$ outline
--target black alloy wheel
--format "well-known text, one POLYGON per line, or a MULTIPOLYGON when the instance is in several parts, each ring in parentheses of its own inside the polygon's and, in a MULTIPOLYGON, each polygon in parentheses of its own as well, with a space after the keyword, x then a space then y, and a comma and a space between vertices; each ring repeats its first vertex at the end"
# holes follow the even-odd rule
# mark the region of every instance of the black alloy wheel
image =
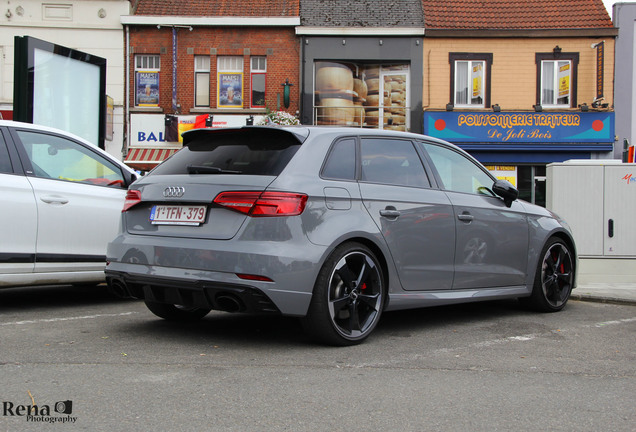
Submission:
POLYGON ((373 252, 364 245, 352 242, 343 244, 335 250, 322 267, 316 282, 311 305, 307 317, 303 320, 306 331, 328 344, 343 346, 358 344, 368 337, 379 321, 384 303, 385 293, 382 270, 373 252))
POLYGON ((556 238, 551 238, 544 247, 538 267, 532 294, 525 302, 537 310, 545 312, 554 312, 559 311, 564 308, 570 296, 574 281, 574 275, 575 271, 572 253, 567 245, 563 240, 556 238))

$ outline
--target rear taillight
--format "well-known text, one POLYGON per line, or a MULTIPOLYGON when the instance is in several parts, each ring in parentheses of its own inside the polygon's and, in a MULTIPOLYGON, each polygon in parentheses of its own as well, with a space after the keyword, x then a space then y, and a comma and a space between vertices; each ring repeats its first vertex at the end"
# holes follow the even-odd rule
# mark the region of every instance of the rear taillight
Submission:
POLYGON ((222 192, 214 199, 214 203, 235 211, 254 217, 293 216, 301 214, 305 207, 307 199, 307 195, 295 193, 281 192, 236 191, 231 192, 222 192))
POLYGON ((141 201, 141 192, 138 190, 128 190, 125 199, 124 205, 122 211, 122 212, 126 212, 127 211, 134 206, 140 203, 141 201))

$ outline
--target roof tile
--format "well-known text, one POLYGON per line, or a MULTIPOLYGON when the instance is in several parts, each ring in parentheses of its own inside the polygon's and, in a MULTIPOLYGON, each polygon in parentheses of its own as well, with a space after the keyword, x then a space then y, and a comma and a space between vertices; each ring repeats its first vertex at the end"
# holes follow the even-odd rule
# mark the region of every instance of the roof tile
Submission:
POLYGON ((299 0, 184 0, 139 0, 136 10, 134 11, 135 15, 168 16, 237 17, 299 17, 299 0))
POLYGON ((447 29, 470 30, 497 29, 570 29, 595 28, 609 28, 614 27, 602 0, 422 0, 425 25, 426 29, 447 29))

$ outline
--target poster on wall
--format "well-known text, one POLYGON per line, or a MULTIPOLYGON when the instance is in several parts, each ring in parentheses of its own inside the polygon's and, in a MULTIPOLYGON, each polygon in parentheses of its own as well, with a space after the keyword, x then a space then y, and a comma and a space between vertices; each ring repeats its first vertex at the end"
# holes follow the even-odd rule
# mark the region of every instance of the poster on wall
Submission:
POLYGON ((218 79, 217 106, 220 108, 242 108, 243 90, 242 86, 243 78, 243 73, 218 73, 218 79))
POLYGON ((159 107, 159 72, 149 71, 136 71, 136 78, 135 105, 143 107, 159 107))
POLYGON ((473 86, 472 95, 473 101, 480 103, 482 96, 482 91, 483 71, 481 63, 473 66, 472 73, 472 88, 473 86), (475 101, 476 98, 479 101, 475 101))
POLYGON ((570 92, 570 67, 569 63, 559 67, 558 81, 559 79, 559 98, 565 98, 569 96, 570 92))

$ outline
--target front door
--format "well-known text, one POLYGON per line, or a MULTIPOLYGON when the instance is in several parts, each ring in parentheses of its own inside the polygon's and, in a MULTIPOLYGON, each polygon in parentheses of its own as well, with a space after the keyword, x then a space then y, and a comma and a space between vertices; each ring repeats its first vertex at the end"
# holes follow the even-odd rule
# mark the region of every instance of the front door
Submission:
POLYGON ((425 143, 424 147, 435 168, 452 205, 456 228, 455 275, 453 289, 459 289, 516 286, 525 284, 527 269, 528 243, 528 227, 524 207, 515 201, 510 208, 490 190, 495 180, 476 163, 452 148, 440 145, 425 143))

